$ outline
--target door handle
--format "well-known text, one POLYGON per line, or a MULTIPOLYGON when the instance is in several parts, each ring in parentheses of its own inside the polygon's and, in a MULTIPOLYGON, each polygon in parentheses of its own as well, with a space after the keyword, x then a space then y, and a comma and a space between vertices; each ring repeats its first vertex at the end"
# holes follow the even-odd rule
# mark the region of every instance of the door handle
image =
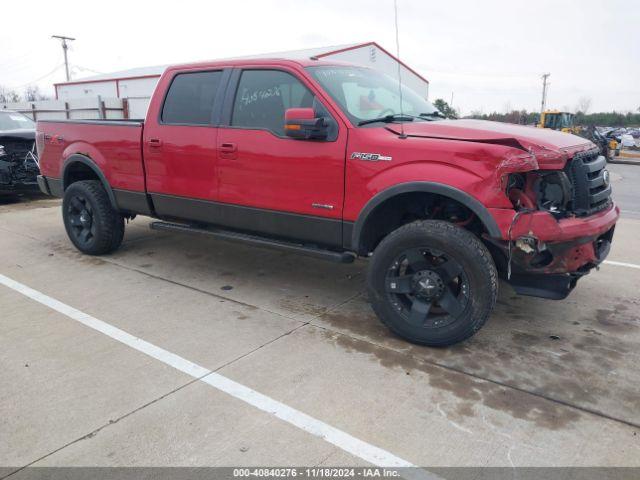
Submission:
POLYGON ((234 153, 237 151, 237 147, 235 143, 222 143, 219 148, 220 152, 225 153, 234 153))
POLYGON ((156 138, 152 138, 148 140, 148 143, 149 147, 159 148, 162 144, 162 140, 156 138))

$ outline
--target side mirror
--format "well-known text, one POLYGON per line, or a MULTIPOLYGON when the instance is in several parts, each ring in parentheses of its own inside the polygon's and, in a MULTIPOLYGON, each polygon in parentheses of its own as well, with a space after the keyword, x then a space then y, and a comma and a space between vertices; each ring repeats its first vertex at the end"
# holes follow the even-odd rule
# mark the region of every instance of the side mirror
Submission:
POLYGON ((323 140, 327 139, 329 131, 329 127, 324 117, 316 118, 315 113, 313 108, 290 108, 285 111, 285 125, 284 127, 286 136, 297 139, 308 140, 323 140))

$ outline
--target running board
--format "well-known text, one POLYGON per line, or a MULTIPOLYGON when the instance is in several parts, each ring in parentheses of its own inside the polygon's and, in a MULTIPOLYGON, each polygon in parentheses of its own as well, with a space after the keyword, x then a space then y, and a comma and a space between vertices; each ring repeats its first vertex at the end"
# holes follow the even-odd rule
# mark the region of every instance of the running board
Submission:
POLYGON ((150 228, 155 230, 207 235, 224 240, 243 243, 256 246, 282 250, 340 263, 352 263, 355 259, 355 254, 348 252, 336 252, 312 246, 278 240, 242 233, 214 228, 198 227, 182 224, 159 221, 155 221, 150 224, 150 228))

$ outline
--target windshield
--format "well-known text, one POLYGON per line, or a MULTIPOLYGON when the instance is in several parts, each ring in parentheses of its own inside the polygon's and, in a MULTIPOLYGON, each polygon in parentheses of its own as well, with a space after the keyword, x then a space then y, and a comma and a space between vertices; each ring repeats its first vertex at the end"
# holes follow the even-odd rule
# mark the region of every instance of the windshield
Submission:
POLYGON ((547 113, 545 117, 545 127, 554 129, 569 128, 573 126, 573 114, 567 113, 547 113))
MULTIPOLYGON (((400 106, 400 95, 398 82, 390 77, 369 68, 348 66, 325 66, 321 67, 306 67, 310 73, 339 105, 343 111, 355 125, 366 121, 383 117, 402 114, 411 117, 436 115, 438 111, 433 105, 411 89, 402 85, 402 110, 400 106)), ((431 121, 437 117, 430 117, 431 121)))
POLYGON ((563 128, 569 128, 573 126, 573 115, 568 113, 563 113, 561 119, 561 123, 560 127, 563 128))
POLYGON ((0 130, 7 130, 30 129, 35 129, 35 123, 31 119, 24 115, 20 113, 14 112, 0 112, 0 130))

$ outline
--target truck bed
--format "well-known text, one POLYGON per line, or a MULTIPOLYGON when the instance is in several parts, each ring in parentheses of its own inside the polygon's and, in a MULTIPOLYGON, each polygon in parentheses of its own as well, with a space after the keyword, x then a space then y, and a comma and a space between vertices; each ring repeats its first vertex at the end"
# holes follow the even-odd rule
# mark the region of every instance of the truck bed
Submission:
POLYGON ((65 163, 74 155, 82 155, 94 163, 114 191, 144 192, 145 188, 142 147, 143 120, 107 120, 43 120, 37 122, 37 141, 40 158, 41 173, 46 177, 63 181, 62 174, 65 163))
POLYGON ((70 119, 62 120, 56 119, 58 120, 38 120, 37 124, 38 123, 50 123, 73 124, 80 124, 103 125, 114 126, 112 125, 127 126, 142 126, 144 123, 144 119, 125 119, 127 120, 119 119, 70 119))

